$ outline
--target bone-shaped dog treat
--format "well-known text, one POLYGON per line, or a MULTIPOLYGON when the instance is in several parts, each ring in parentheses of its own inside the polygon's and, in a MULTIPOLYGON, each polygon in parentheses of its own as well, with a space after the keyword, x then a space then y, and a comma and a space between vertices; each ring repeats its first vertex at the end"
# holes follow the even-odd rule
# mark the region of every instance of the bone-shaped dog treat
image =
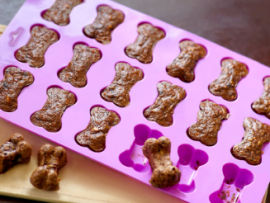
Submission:
POLYGON ((110 101, 117 105, 121 107, 125 107, 129 105, 130 101, 129 93, 131 88, 139 81, 143 79, 143 74, 142 70, 133 67, 126 63, 118 63, 116 66, 116 75, 111 85, 107 87, 103 90, 101 95, 104 100, 110 101))
POLYGON ((39 189, 41 189, 51 191, 58 190, 59 188, 59 183, 60 179, 58 179, 59 170, 66 165, 67 161, 67 156, 66 152, 64 148, 59 146, 55 147, 49 144, 44 144, 40 149, 38 155, 38 166, 32 174, 30 178, 30 181, 33 186, 39 189))
POLYGON ((115 112, 104 109, 106 108, 99 107, 95 107, 90 111, 91 117, 90 122, 87 128, 76 136, 76 142, 82 146, 88 146, 92 151, 96 152, 100 152, 104 150, 105 148, 106 141, 106 137, 111 127, 116 125, 120 122, 120 118, 115 112))
POLYGON ((56 24, 63 26, 69 24, 69 16, 73 8, 78 5, 82 3, 82 0, 55 0, 54 4, 47 10, 45 12, 42 17, 46 20, 48 21, 52 21, 56 24))
POLYGON ((126 53, 129 57, 134 58, 138 60, 143 63, 151 63, 153 59, 152 53, 154 48, 158 41, 159 41, 165 37, 165 35, 164 31, 150 24, 146 23, 144 23, 139 26, 137 30, 139 34, 139 35, 134 43, 128 46, 125 50, 126 53))
POLYGON ((170 159, 171 143, 169 139, 163 136, 158 139, 152 138, 148 139, 144 144, 143 149, 143 153, 146 158, 148 158, 150 166, 151 166, 153 172, 150 181, 149 181, 153 187, 161 188, 170 187, 175 185, 179 183, 181 175, 181 173, 179 169, 173 165, 170 159))
POLYGON ((59 40, 59 38, 58 34, 54 31, 42 26, 34 26, 31 31, 31 37, 28 43, 24 46, 19 49, 16 53, 16 59, 22 62, 27 62, 30 66, 35 68, 39 68, 43 66, 45 62, 44 57, 44 55, 49 46, 59 40))
POLYGON ((86 84, 87 80, 86 76, 87 72, 92 64, 100 60, 101 56, 99 50, 95 48, 91 48, 85 45, 81 44, 77 44, 74 48, 74 54, 72 59, 66 68, 62 69, 59 73, 59 77, 62 81, 71 83, 74 87, 84 87, 86 84))
POLYGON ((9 140, 4 144, 0 146, 0 173, 4 173, 15 165, 23 163, 29 163, 32 152, 32 149, 30 145, 25 141, 23 135, 19 133, 15 133, 15 134, 11 136, 9 140))
POLYGON ((191 82, 195 79, 194 73, 194 69, 198 61, 206 56, 206 51, 204 47, 191 41, 187 40, 180 42, 179 46, 180 46, 181 51, 177 58, 168 66, 167 67, 167 72, 170 76, 178 78, 183 81, 186 82, 191 82))
POLYGON ((76 98, 74 94, 66 90, 59 88, 55 87, 51 87, 47 92, 48 98, 45 104, 41 110, 34 113, 31 117, 31 122, 35 125, 43 128, 50 132, 56 132, 60 130, 62 125, 61 120, 61 118, 66 108, 75 104, 76 102, 76 98))
POLYGON ((248 71, 247 66, 235 60, 231 59, 226 59, 222 61, 222 71, 218 79, 211 83, 209 87, 210 92, 214 95, 219 96, 228 101, 233 101, 237 99, 237 93, 236 88, 239 81, 248 74, 248 71))
POLYGON ((232 150, 232 154, 238 159, 246 160, 249 164, 256 165, 260 164, 261 162, 262 148, 264 143, 268 143, 270 140, 270 126, 252 118, 246 118, 243 125, 245 129, 245 132, 243 140, 240 143, 235 145, 232 150))
POLYGON ((144 115, 148 120, 157 122, 159 124, 163 126, 168 126, 172 125, 173 121, 173 117, 172 117, 175 107, 185 98, 186 94, 185 90, 182 88, 165 81, 158 83, 157 87, 159 95, 155 101, 155 103, 144 111, 144 115))
POLYGON ((223 106, 217 104, 211 101, 207 100, 200 103, 200 110, 198 113, 198 117, 197 115, 198 122, 194 124, 189 128, 188 133, 190 138, 194 140, 197 140, 206 145, 209 146, 215 145, 217 142, 217 134, 222 124, 221 121, 225 119, 228 119, 229 115, 227 109, 223 106))
POLYGON ((124 15, 121 11, 110 8, 112 7, 106 6, 99 6, 97 12, 98 10, 98 14, 93 24, 88 25, 84 28, 84 32, 87 37, 96 39, 99 42, 103 44, 109 44, 111 41, 111 34, 114 29, 120 24, 124 21, 124 15))
POLYGON ((256 113, 265 115, 266 117, 270 119, 270 77, 266 77, 263 82, 264 86, 264 91, 261 97, 255 101, 252 105, 253 110, 256 112, 256 113))
POLYGON ((23 88, 32 84, 34 80, 34 79, 31 73, 27 71, 23 71, 18 68, 14 67, 7 67, 9 68, 5 69, 4 78, 0 83, 0 109, 7 112, 12 112, 16 110, 17 108, 17 99, 20 93, 23 88))

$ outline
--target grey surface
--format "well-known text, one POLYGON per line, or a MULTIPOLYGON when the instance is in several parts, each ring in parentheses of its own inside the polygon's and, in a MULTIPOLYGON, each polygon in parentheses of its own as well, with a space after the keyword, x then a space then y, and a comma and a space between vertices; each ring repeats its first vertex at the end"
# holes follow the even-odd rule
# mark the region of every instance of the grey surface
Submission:
POLYGON ((0 24, 2 24, 7 25, 11 20, 16 13, 17 11, 21 6, 24 2, 26 0, 0 0, 0 24))

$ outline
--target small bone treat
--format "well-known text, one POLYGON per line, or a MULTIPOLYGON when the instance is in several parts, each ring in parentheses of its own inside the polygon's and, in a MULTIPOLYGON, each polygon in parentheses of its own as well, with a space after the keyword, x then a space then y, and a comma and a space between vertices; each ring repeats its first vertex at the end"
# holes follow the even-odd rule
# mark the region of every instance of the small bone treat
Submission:
POLYGON ((52 191, 59 190, 59 183, 60 179, 58 178, 59 170, 66 165, 67 161, 67 156, 66 152, 64 148, 60 146, 54 147, 52 145, 48 144, 44 144, 40 149, 38 153, 38 167, 35 169, 30 178, 30 181, 33 186, 39 189, 47 190, 48 191, 52 191))
POLYGON ((31 147, 24 139, 23 135, 19 133, 15 133, 15 134, 11 136, 9 140, 4 144, 0 146, 0 173, 4 173, 14 166, 18 164, 25 163, 29 163, 31 156, 32 152, 32 148, 31 147))
POLYGON ((91 119, 89 124, 87 128, 76 136, 76 140, 79 145, 84 146, 88 146, 92 151, 96 152, 100 152, 104 150, 105 148, 106 141, 106 137, 111 127, 116 125, 120 122, 120 118, 115 112, 104 109, 106 108, 98 107, 93 107, 90 113, 91 115, 91 119))
POLYGON ((162 82, 158 83, 157 87, 158 91, 158 96, 153 105, 147 108, 144 112, 144 116, 150 121, 154 121, 158 123, 159 125, 164 126, 168 126, 172 125, 173 121, 173 113, 176 106, 185 98, 186 94, 185 90, 182 88, 165 81, 162 82))
POLYGON ((102 98, 108 101, 112 102, 116 105, 121 106, 119 107, 124 107, 128 106, 130 102, 130 98, 129 94, 130 90, 138 81, 142 80, 143 76, 143 74, 142 70, 133 67, 126 63, 118 63, 116 66, 116 75, 111 85, 107 87, 103 90, 101 94, 102 98))
POLYGON ((61 118, 66 108, 75 104, 76 102, 76 98, 74 94, 66 90, 60 88, 54 87, 50 88, 49 88, 47 92, 48 98, 45 104, 41 110, 34 113, 31 117, 31 122, 35 125, 41 127, 50 132, 56 132, 60 130, 62 125, 61 120, 61 118))
POLYGON ((114 29, 120 24, 124 21, 124 15, 121 11, 113 9, 109 6, 105 5, 103 6, 99 6, 97 10, 98 14, 93 24, 88 25, 84 28, 84 32, 87 37, 96 39, 99 42, 103 44, 109 44, 111 41, 111 34, 114 29))
POLYGON ((219 131, 222 124, 222 120, 227 119, 229 118, 229 114, 226 108, 211 101, 207 100, 200 103, 200 110, 198 113, 197 118, 198 122, 194 124, 189 128, 188 133, 189 137, 194 140, 198 140, 199 141, 205 145, 210 146, 215 145, 217 142, 217 137, 218 131, 219 131))
POLYGON ((20 93, 23 88, 32 84, 34 80, 34 79, 31 73, 27 71, 22 71, 21 69, 14 67, 8 67, 7 69, 6 67, 4 74, 4 78, 0 83, 0 109, 7 112, 12 112, 16 110, 18 105, 17 103, 17 99, 20 93))
POLYGON ((257 165, 261 163, 262 148, 264 144, 264 143, 268 143, 270 140, 270 126, 252 118, 246 118, 243 125, 245 130, 245 132, 243 140, 239 143, 234 146, 232 150, 232 154, 238 159, 246 160, 249 164, 253 165, 257 165))
POLYGON ((192 82, 195 78, 194 74, 194 70, 198 61, 206 56, 207 53, 204 47, 191 41, 187 40, 180 42, 179 46, 180 46, 181 51, 179 55, 177 57, 168 67, 167 65, 167 72, 170 76, 178 78, 183 81, 186 82, 192 82))
POLYGON ((266 77, 263 82, 264 84, 264 91, 261 97, 255 101, 252 105, 253 110, 256 112, 256 113, 265 115, 266 117, 270 119, 270 77, 266 77))
POLYGON ((87 81, 86 74, 92 64, 100 60, 101 59, 101 55, 98 49, 89 47, 83 44, 77 44, 74 48, 74 54, 72 59, 68 65, 68 66, 61 70, 58 75, 60 79, 64 82, 68 82, 75 87, 83 87, 86 85, 87 81))
POLYGON ((138 60, 143 63, 151 63, 153 59, 152 53, 155 46, 161 39, 165 38, 165 34, 164 31, 150 24, 146 23, 139 25, 138 29, 137 30, 139 34, 139 35, 134 43, 128 46, 125 50, 126 53, 128 57, 134 58, 138 60))
POLYGON ((28 43, 17 51, 15 56, 18 61, 28 63, 31 67, 38 68, 42 67, 44 65, 45 61, 44 59, 44 55, 46 51, 49 47, 51 45, 59 40, 59 38, 58 34, 54 31, 43 26, 34 26, 31 31, 31 37, 28 43))
POLYGON ((224 99, 228 101, 233 101, 237 99, 237 93, 236 88, 239 81, 248 74, 248 70, 246 66, 244 64, 232 59, 226 59, 222 61, 222 71, 218 79, 217 79, 213 82, 210 84, 209 89, 212 94, 216 96, 220 96, 224 99))
POLYGON ((54 4, 47 10, 45 12, 42 16, 45 20, 50 21, 52 21, 56 24, 63 26, 69 24, 69 16, 73 8, 78 5, 82 3, 82 0, 55 0, 54 4))
POLYGON ((163 136, 158 139, 152 138, 148 139, 144 144, 143 149, 143 153, 146 158, 148 158, 150 166, 151 166, 153 172, 150 181, 149 181, 153 187, 161 188, 170 187, 175 185, 179 183, 181 175, 180 171, 177 167, 173 166, 172 162, 170 158, 171 146, 171 141, 167 138, 163 136))

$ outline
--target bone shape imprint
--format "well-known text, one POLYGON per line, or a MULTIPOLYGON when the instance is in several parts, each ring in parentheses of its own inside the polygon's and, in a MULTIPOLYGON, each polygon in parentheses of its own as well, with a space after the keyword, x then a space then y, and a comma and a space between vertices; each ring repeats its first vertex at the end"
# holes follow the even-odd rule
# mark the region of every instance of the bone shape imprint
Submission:
POLYGON ((96 152, 100 152, 104 150, 105 148, 106 141, 106 137, 111 127, 116 125, 120 122, 120 118, 115 112, 106 110, 105 108, 99 107, 95 107, 91 110, 90 115, 91 113, 91 119, 89 124, 87 128, 76 136, 76 139, 77 143, 83 146, 88 146, 92 151, 96 152))
POLYGON ((61 70, 58 75, 61 81, 72 83, 71 84, 75 87, 84 87, 86 84, 87 80, 86 76, 87 72, 92 64, 100 60, 101 59, 101 55, 98 49, 94 48, 91 48, 83 44, 77 44, 74 48, 74 54, 72 59, 68 65, 68 66, 61 70))
POLYGON ((181 175, 180 171, 177 167, 173 166, 172 162, 170 159, 171 143, 169 139, 163 136, 158 139, 152 138, 151 138, 146 141, 143 147, 143 152, 144 156, 148 158, 150 166, 151 166, 153 172, 150 181, 151 185, 155 187, 160 188, 170 187, 175 185, 179 183, 181 175))
POLYGON ((58 41, 60 39, 59 38, 58 34, 54 31, 42 26, 34 26, 31 31, 31 37, 28 43, 24 46, 19 49, 16 53, 16 59, 22 62, 27 62, 30 66, 35 68, 39 68, 43 66, 45 62, 44 57, 44 55, 49 46, 58 41))
POLYGON ((246 118, 243 125, 245 129, 245 132, 243 140, 239 143, 234 146, 232 150, 232 153, 236 158, 246 160, 249 164, 256 165, 260 164, 261 162, 262 148, 264 144, 264 143, 268 143, 270 140, 270 126, 252 118, 246 118))
POLYGON ((198 117, 197 115, 198 122, 194 124, 189 128, 188 133, 190 138, 194 140, 197 140, 206 145, 209 146, 215 145, 217 142, 217 134, 222 124, 221 121, 229 118, 229 115, 227 109, 223 106, 217 104, 211 101, 207 100, 200 103, 200 110, 198 113, 198 117))
POLYGON ((121 107, 125 107, 129 105, 130 101, 130 97, 129 94, 130 90, 138 81, 142 80, 143 76, 143 74, 142 70, 133 67, 126 63, 118 63, 116 66, 116 75, 111 85, 107 87, 103 90, 101 95, 104 100, 110 101, 117 105, 121 107))
POLYGON ((30 179, 31 184, 36 188, 50 191, 58 190, 59 188, 59 183, 60 179, 58 178, 59 170, 66 165, 67 161, 67 156, 66 152, 64 148, 59 146, 55 147, 49 144, 44 144, 40 149, 38 153, 38 166, 34 171, 31 176, 30 179))
POLYGON ((23 135, 19 133, 15 133, 15 134, 11 136, 9 140, 4 144, 0 146, 0 173, 4 173, 15 165, 23 163, 28 163, 30 160, 32 152, 32 148, 31 147, 24 139, 23 135))
POLYGON ((172 125, 173 121, 173 113, 176 106, 185 98, 186 94, 185 90, 182 88, 165 81, 158 83, 157 87, 158 91, 158 96, 153 105, 149 107, 144 111, 144 115, 148 120, 157 122, 159 124, 163 126, 168 126, 172 125))
POLYGON ((180 46, 181 51, 180 53, 174 61, 168 66, 167 67, 167 72, 170 76, 178 78, 183 81, 186 82, 192 82, 195 78, 194 74, 194 70, 198 61, 206 56, 206 51, 204 47, 191 41, 187 40, 180 42, 179 46, 180 46))
POLYGON ((152 53, 154 48, 158 41, 159 41, 165 37, 165 35, 164 31, 150 24, 146 23, 139 25, 138 30, 139 35, 134 43, 128 46, 125 50, 126 53, 129 57, 134 58, 138 60, 143 63, 151 63, 153 59, 152 53))
POLYGON ((252 105, 253 111, 254 109, 256 113, 265 115, 266 117, 270 119, 270 77, 266 77, 263 82, 264 86, 264 91, 261 97, 255 101, 252 105))
POLYGON ((217 79, 210 84, 209 89, 212 94, 217 96, 221 96, 224 99, 229 101, 233 101, 237 99, 237 93, 236 88, 239 81, 248 74, 248 70, 246 66, 244 64, 232 59, 226 59, 222 61, 222 71, 218 79, 217 79))
POLYGON ((83 0, 55 0, 54 4, 47 10, 45 12, 42 17, 46 20, 48 21, 52 21, 56 24, 64 26, 65 25, 69 24, 69 16, 73 8, 78 5, 82 3, 83 0))
POLYGON ((62 125, 61 120, 61 118, 66 108, 75 104, 76 102, 76 98, 74 94, 66 90, 59 88, 55 87, 51 87, 53 88, 48 89, 47 94, 48 94, 48 98, 45 104, 41 110, 34 113, 31 117, 31 122, 35 125, 43 128, 50 132, 56 132, 60 130, 62 125))
POLYGON ((4 75, 4 79, 0 82, 0 109, 7 112, 12 112, 16 110, 18 105, 17 103, 17 99, 20 93, 23 88, 32 84, 34 80, 34 79, 31 73, 27 71, 22 71, 21 69, 14 67, 7 67, 9 68, 5 69, 4 75))
POLYGON ((103 44, 109 44, 111 41, 111 34, 114 29, 120 24, 124 21, 124 15, 121 11, 112 9, 110 6, 99 6, 97 12, 98 10, 98 14, 93 24, 88 25, 84 28, 84 32, 87 37, 96 39, 99 42, 103 44))

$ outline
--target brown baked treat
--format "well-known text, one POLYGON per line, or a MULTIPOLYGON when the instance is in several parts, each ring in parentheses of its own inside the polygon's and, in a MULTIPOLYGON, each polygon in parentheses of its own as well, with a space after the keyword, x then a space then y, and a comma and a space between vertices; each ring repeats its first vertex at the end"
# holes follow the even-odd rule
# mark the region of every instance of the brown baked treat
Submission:
POLYGON ((166 37, 164 31, 150 24, 146 23, 139 25, 138 29, 137 30, 139 34, 139 35, 134 43, 126 47, 125 52, 129 57, 134 58, 138 60, 143 63, 151 63, 153 59, 152 53, 154 48, 158 41, 166 37))
POLYGON ((214 95, 219 96, 228 101, 233 101, 237 99, 237 93, 236 88, 239 81, 248 74, 248 70, 246 66, 244 64, 232 59, 226 59, 222 61, 222 71, 218 79, 211 83, 209 87, 210 92, 214 95))
POLYGON ((130 98, 129 94, 130 90, 138 81, 142 80, 143 76, 143 74, 142 70, 133 67, 126 63, 118 63, 116 66, 116 75, 113 81, 110 86, 106 87, 102 92, 101 94, 102 98, 108 101, 112 102, 116 105, 121 106, 119 107, 124 107, 128 106, 130 102, 130 98))
POLYGON ((87 37, 96 39, 99 42, 103 44, 109 44, 111 41, 111 34, 114 29, 120 24, 124 21, 124 15, 121 11, 117 10, 114 9, 109 6, 103 5, 105 6, 99 6, 97 10, 98 14, 93 24, 88 25, 84 28, 84 32, 87 37))
POLYGON ((38 167, 35 169, 30 178, 30 181, 33 186, 39 189, 47 190, 48 191, 52 191, 59 190, 59 183, 60 179, 58 178, 59 170, 66 165, 67 161, 67 156, 66 152, 64 148, 59 146, 55 147, 49 144, 44 144, 40 149, 38 153, 38 167))
POLYGON ((205 145, 210 146, 215 145, 217 142, 217 134, 222 124, 221 121, 229 118, 229 114, 226 108, 211 101, 207 100, 200 103, 200 110, 198 113, 197 118, 198 122, 194 124, 189 128, 188 133, 188 134, 191 139, 199 141, 205 145))
POLYGON ((163 126, 168 126, 172 125, 173 121, 173 117, 172 117, 175 107, 185 98, 186 94, 185 90, 182 88, 165 81, 158 83, 157 87, 158 91, 158 96, 153 105, 147 108, 144 112, 144 116, 150 121, 154 121, 163 126))
POLYGON ((38 68, 39 68, 43 66, 45 62, 44 59, 44 55, 49 46, 59 40, 59 38, 58 34, 54 31, 42 26, 34 26, 31 31, 31 37, 28 43, 17 51, 15 56, 18 61, 28 63, 31 67, 38 68))
POLYGON ((249 164, 256 165, 260 164, 261 162, 262 148, 264 144, 264 143, 268 143, 270 140, 270 126, 252 118, 246 118, 243 124, 245 131, 244 137, 240 143, 235 145, 232 150, 232 155, 238 159, 246 160, 249 164))
POLYGON ((24 139, 23 135, 19 133, 15 133, 15 134, 11 136, 9 140, 4 144, 0 146, 0 173, 4 173, 14 166, 18 164, 25 163, 29 163, 31 156, 32 152, 32 148, 31 147, 24 139))
POLYGON ((69 16, 73 8, 78 5, 82 3, 82 0, 55 0, 54 4, 47 10, 45 12, 42 16, 45 20, 50 21, 52 21, 56 24, 63 26, 69 24, 69 16))
POLYGON ((31 73, 27 71, 22 71, 21 69, 14 67, 9 67, 7 68, 6 68, 4 73, 4 77, 5 78, 0 81, 0 109, 7 112, 12 112, 16 110, 18 105, 17 103, 17 99, 20 93, 23 88, 32 84, 34 80, 34 79, 31 73))
POLYGON ((146 158, 148 158, 150 166, 151 166, 153 172, 150 181, 149 181, 153 187, 162 188, 174 186, 180 182, 181 173, 179 169, 177 167, 173 166, 172 162, 170 158, 171 147, 171 143, 169 139, 163 136, 158 139, 152 138, 148 139, 144 144, 143 149, 143 153, 146 158))
POLYGON ((115 112, 104 109, 106 108, 99 107, 95 107, 91 110, 90 115, 91 113, 91 119, 89 124, 85 130, 80 133, 76 135, 76 140, 79 145, 84 146, 88 146, 92 151, 96 152, 100 152, 104 150, 105 148, 106 141, 106 137, 111 127, 116 125, 120 122, 120 118, 115 112))
POLYGON ((31 122, 35 125, 41 127, 50 132, 56 132, 60 130, 62 125, 61 120, 61 118, 66 108, 75 104, 76 102, 76 98, 74 94, 66 90, 60 88, 54 87, 50 88, 49 88, 47 92, 48 98, 45 104, 42 109, 34 113, 31 117, 31 122))
POLYGON ((178 78, 184 82, 192 82, 195 78, 194 73, 194 69, 198 61, 206 56, 207 53, 204 47, 191 41, 187 40, 180 42, 179 46, 180 46, 181 51, 180 53, 174 61, 168 66, 167 67, 167 72, 170 76, 178 78))
POLYGON ((252 105, 253 110, 256 112, 256 113, 265 115, 266 117, 270 119, 270 77, 266 77, 263 82, 264 86, 264 91, 261 97, 255 101, 252 105))
POLYGON ((60 79, 64 82, 68 82, 75 87, 83 87, 86 85, 87 81, 86 75, 91 65, 101 59, 101 55, 98 49, 89 47, 83 44, 77 44, 74 48, 74 54, 72 59, 68 65, 68 66, 61 70, 58 75, 60 79))

